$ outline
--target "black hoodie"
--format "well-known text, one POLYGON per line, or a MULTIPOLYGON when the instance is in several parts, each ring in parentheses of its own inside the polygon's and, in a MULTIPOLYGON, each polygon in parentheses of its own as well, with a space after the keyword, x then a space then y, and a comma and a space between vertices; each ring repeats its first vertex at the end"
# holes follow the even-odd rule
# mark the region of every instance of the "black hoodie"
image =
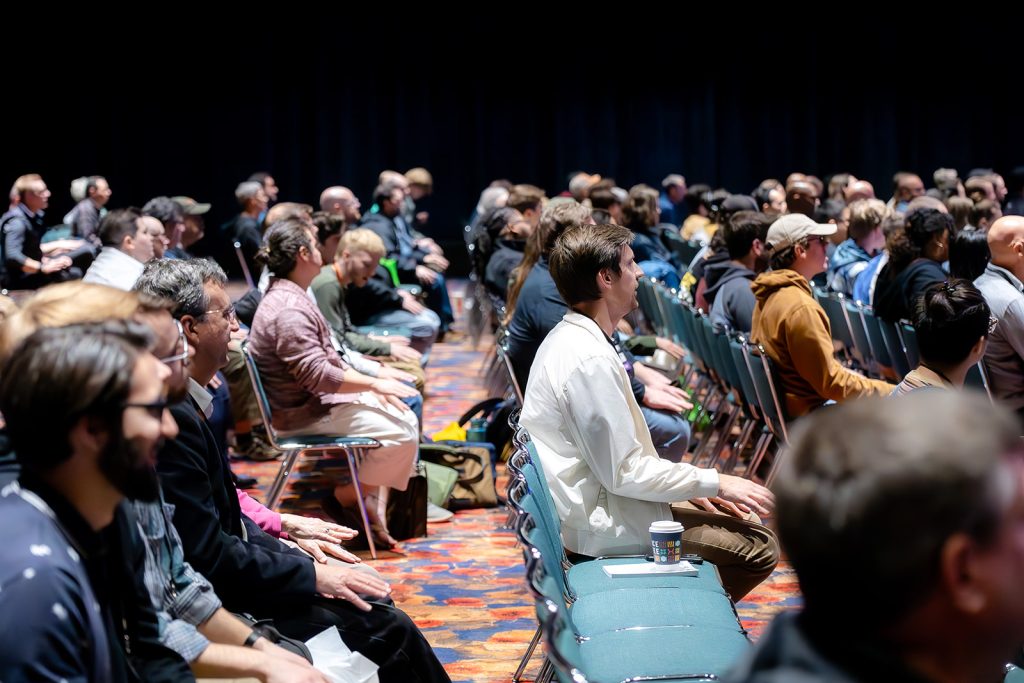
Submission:
POLYGON ((705 278, 707 285, 704 296, 711 306, 710 311, 712 323, 720 326, 724 324, 737 331, 749 333, 756 301, 750 286, 757 273, 730 260, 720 263, 708 263, 705 272, 705 278))

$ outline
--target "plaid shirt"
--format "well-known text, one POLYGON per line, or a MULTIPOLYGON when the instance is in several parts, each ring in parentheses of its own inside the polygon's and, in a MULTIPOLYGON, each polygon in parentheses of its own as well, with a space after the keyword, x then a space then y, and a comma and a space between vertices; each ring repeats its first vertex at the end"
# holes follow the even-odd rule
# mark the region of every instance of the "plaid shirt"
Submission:
POLYGON ((222 605, 211 584, 184 560, 181 541, 172 523, 174 505, 164 503, 162 493, 159 502, 148 503, 136 501, 132 502, 140 534, 146 545, 145 583, 159 617, 160 641, 188 662, 194 661, 206 648, 210 642, 195 628, 210 618, 222 605))

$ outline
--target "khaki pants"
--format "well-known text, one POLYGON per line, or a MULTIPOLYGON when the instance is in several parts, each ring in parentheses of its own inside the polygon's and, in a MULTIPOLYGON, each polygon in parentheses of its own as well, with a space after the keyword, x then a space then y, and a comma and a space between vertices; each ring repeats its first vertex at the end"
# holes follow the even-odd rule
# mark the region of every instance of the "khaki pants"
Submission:
POLYGON ((778 562, 779 552, 778 540, 773 532, 761 524, 757 516, 751 513, 745 520, 725 513, 713 513, 687 502, 672 504, 673 518, 683 524, 683 553, 695 553, 715 564, 719 571, 724 587, 734 601, 738 601, 769 576, 778 562))

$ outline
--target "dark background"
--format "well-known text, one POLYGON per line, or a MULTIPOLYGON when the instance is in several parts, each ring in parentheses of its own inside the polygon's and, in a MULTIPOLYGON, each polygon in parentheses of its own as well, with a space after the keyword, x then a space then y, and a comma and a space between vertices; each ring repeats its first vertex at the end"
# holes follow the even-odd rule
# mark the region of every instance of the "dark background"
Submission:
POLYGON ((750 192, 761 179, 798 170, 826 176, 844 170, 874 182, 878 196, 888 198, 893 171, 914 170, 930 185, 931 172, 938 167, 994 167, 1006 176, 1023 161, 1016 40, 980 39, 966 49, 947 35, 874 22, 848 27, 844 35, 811 27, 770 28, 755 20, 726 30, 703 17, 660 17, 646 10, 639 24, 624 16, 619 39, 579 24, 523 12, 505 17, 505 31, 482 19, 438 29, 441 7, 394 22, 383 13, 345 21, 342 16, 271 19, 213 26, 196 18, 130 16, 128 32, 69 23, 36 32, 12 33, 1 49, 10 67, 3 112, 8 133, 0 160, 0 183, 11 183, 21 173, 40 172, 54 193, 49 216, 56 223, 71 206, 68 183, 78 175, 105 174, 114 192, 110 206, 140 205, 153 196, 183 194, 215 204, 207 223, 218 224, 236 213, 233 188, 255 170, 269 170, 281 187, 281 199, 317 204, 319 192, 331 183, 348 185, 368 208, 378 171, 424 166, 434 174, 436 195, 428 200, 433 235, 453 242, 486 183, 498 177, 540 185, 552 196, 565 189, 567 173, 579 169, 614 177, 623 188, 641 181, 656 185, 670 171, 737 192, 750 192))

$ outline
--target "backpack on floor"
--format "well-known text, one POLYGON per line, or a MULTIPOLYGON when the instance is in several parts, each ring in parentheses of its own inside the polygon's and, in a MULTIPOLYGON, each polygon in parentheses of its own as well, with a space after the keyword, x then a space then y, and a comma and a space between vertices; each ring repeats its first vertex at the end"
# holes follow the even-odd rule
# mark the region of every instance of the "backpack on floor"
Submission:
POLYGON ((458 479, 452 492, 448 508, 452 510, 496 506, 498 501, 491 461, 490 448, 469 444, 457 447, 432 443, 422 443, 420 447, 420 459, 455 469, 458 473, 458 479))

